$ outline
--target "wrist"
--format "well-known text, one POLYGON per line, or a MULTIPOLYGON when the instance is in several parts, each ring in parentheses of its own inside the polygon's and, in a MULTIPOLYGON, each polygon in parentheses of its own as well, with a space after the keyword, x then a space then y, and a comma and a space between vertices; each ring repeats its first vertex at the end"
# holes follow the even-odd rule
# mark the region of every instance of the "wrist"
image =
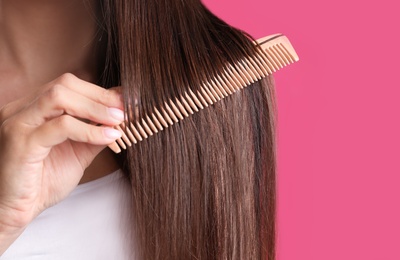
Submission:
POLYGON ((21 232, 19 231, 24 230, 27 225, 31 222, 31 218, 27 215, 29 214, 24 214, 23 212, 19 212, 15 210, 6 209, 0 206, 0 232, 1 234, 6 233, 11 234, 21 232))
POLYGON ((6 226, 2 224, 0 224, 0 257, 17 238, 21 235, 25 228, 18 228, 6 226))
POLYGON ((0 207, 0 257, 8 248, 20 235, 24 230, 27 224, 24 224, 24 221, 21 219, 13 219, 12 216, 9 211, 5 210, 0 207))

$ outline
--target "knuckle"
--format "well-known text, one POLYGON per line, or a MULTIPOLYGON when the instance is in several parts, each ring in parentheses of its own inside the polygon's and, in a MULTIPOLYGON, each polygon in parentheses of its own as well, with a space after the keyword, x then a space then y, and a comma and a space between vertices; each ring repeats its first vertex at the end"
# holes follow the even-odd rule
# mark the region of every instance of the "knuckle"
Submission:
POLYGON ((100 99, 102 103, 106 103, 110 102, 113 98, 113 94, 112 91, 110 91, 106 89, 103 89, 101 90, 100 99))
POLYGON ((61 129, 64 129, 70 126, 71 124, 71 117, 67 115, 63 115, 59 117, 55 120, 55 122, 56 126, 61 129))
POLYGON ((95 142, 98 138, 97 139, 98 133, 98 132, 96 128, 94 127, 88 127, 90 128, 86 131, 86 135, 85 137, 87 142, 91 143, 95 142))
POLYGON ((50 101, 54 102, 58 104, 62 102, 64 100, 63 97, 63 92, 65 91, 65 87, 63 85, 59 84, 54 84, 46 93, 46 97, 51 100, 50 101))
POLYGON ((66 86, 70 84, 76 80, 77 78, 76 76, 71 73, 66 73, 62 74, 58 79, 58 82, 61 84, 66 86))

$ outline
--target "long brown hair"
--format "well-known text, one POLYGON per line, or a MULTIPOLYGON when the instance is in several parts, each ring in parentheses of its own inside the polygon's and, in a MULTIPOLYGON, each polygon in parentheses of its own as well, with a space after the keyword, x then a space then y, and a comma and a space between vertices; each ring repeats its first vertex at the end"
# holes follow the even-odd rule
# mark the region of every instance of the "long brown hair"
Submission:
MULTIPOLYGON (((122 165, 132 185, 132 228, 137 254, 143 259, 275 259, 275 111, 273 83, 271 78, 266 78, 239 92, 229 96, 216 104, 190 116, 159 133, 133 146, 121 157, 122 165)), ((136 118, 152 113, 154 108, 174 97, 180 97, 189 87, 195 90, 205 81, 217 74, 226 63, 232 64, 247 55, 253 55, 255 48, 248 35, 228 25, 209 12, 199 0, 103 0, 101 6, 104 22, 105 59, 101 81, 104 86, 122 85, 127 112, 137 102, 139 113, 129 113, 129 118, 133 123, 136 118)))

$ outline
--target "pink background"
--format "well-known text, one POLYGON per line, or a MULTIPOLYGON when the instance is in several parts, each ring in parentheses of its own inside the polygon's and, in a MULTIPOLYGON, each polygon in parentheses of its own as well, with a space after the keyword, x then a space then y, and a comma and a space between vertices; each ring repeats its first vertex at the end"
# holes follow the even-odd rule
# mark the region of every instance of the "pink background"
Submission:
POLYGON ((400 125, 399 121, 400 103, 399 65, 400 59, 400 8, 395 0, 366 1, 356 0, 336 0, 332 1, 306 0, 205 0, 206 5, 216 14, 231 24, 245 30, 255 37, 281 32, 288 36, 300 56, 300 61, 275 74, 279 112, 278 155, 279 192, 278 197, 278 260, 329 260, 333 259, 400 260, 400 147, 400 125))

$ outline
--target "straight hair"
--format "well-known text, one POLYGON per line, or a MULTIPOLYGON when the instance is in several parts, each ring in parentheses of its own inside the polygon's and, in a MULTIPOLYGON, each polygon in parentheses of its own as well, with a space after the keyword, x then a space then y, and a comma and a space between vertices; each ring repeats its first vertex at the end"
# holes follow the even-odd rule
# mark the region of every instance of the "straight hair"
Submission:
MULTIPOLYGON (((275 100, 273 78, 267 77, 180 121, 130 148, 118 158, 132 188, 132 244, 139 259, 275 259, 275 179, 276 163, 275 140, 275 100)), ((106 87, 119 85, 123 88, 125 108, 131 122, 150 114, 170 99, 179 98, 189 87, 196 93, 202 84, 221 72, 226 64, 233 64, 256 52, 251 36, 230 26, 215 16, 198 0, 102 0, 100 6, 102 25, 104 59, 101 68, 100 84, 106 87)))

